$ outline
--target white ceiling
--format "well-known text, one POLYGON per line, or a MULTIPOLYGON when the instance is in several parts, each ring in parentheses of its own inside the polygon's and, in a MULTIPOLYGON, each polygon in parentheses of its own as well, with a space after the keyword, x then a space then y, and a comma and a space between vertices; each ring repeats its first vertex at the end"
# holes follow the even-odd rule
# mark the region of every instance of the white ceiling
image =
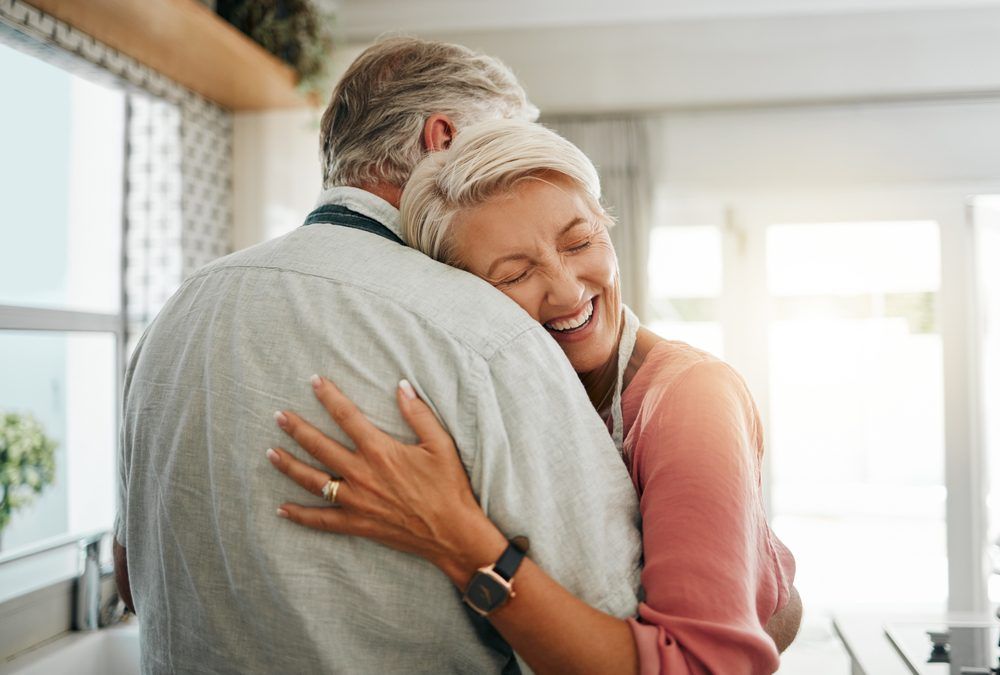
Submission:
POLYGON ((545 27, 611 25, 693 19, 714 19, 878 12, 923 9, 954 9, 985 6, 1000 7, 1000 0, 616 0, 612 2, 605 0, 315 0, 322 6, 335 14, 337 30, 350 41, 364 41, 386 32, 402 32, 426 35, 545 27))
POLYGON ((1000 0, 315 0, 336 13, 337 47, 334 51, 334 72, 342 72, 372 38, 391 31, 462 44, 497 57, 510 66, 533 100, 546 113, 592 113, 689 108, 716 108, 834 102, 1000 95, 1000 73, 993 65, 1000 62, 1000 0))

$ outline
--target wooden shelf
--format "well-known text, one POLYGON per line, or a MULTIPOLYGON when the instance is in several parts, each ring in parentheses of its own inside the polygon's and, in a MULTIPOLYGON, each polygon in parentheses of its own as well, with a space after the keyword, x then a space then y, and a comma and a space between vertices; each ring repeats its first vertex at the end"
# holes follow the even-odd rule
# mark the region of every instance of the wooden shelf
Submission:
POLYGON ((306 98, 296 90, 296 76, 293 70, 196 0, 24 0, 29 4, 131 57, 186 87, 230 110, 243 111, 301 107, 308 105, 306 98))

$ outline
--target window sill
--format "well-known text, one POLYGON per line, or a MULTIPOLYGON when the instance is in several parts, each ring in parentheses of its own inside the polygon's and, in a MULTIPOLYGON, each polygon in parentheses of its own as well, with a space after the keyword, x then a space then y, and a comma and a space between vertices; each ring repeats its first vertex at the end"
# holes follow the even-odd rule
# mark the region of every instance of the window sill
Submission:
POLYGON ((107 526, 93 530, 71 532, 7 551, 0 555, 0 615, 5 603, 32 592, 78 576, 80 572, 81 544, 100 541, 100 561, 102 565, 111 563, 111 527, 107 526))
POLYGON ((0 617, 5 616, 8 603, 39 590, 73 579, 78 575, 80 554, 76 545, 68 544, 66 546, 36 554, 0 563, 0 617))
MULTIPOLYGON (((48 641, 71 629, 75 582, 80 572, 81 541, 108 536, 103 529, 94 532, 70 534, 40 542, 35 545, 10 552, 0 559, 0 662, 48 641)), ((114 582, 112 578, 102 579, 106 592, 110 592, 114 582)), ((102 552, 110 554, 110 546, 104 546, 102 552)), ((106 556, 101 563, 109 562, 106 556)))
MULTIPOLYGON (((29 586, 21 584, 20 593, 0 604, 0 663, 35 646, 39 645, 70 630, 73 601, 74 579, 65 577, 60 581, 52 581, 47 585, 34 584, 35 590, 28 591, 29 586)), ((3 589, 6 596, 13 596, 4 584, 3 589)), ((0 584, 6 583, 5 577, 0 584)))

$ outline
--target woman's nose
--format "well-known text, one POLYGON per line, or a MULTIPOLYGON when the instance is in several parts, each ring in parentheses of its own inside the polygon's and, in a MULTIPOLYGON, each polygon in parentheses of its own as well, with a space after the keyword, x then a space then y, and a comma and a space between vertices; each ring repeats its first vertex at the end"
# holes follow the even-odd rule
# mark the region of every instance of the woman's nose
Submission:
POLYGON ((571 311, 578 308, 584 298, 585 290, 585 285, 569 266, 560 265, 550 277, 550 281, 546 299, 549 305, 555 308, 563 307, 571 311))

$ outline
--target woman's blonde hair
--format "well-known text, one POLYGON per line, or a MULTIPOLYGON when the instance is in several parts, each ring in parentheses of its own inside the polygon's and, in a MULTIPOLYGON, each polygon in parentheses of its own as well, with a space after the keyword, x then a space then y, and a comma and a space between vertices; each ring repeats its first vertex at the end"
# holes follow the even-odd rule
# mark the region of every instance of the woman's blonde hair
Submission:
POLYGON ((462 211, 477 207, 496 197, 509 194, 517 184, 527 179, 543 179, 551 173, 563 177, 583 193, 597 214, 605 216, 600 204, 600 181, 594 165, 580 149, 553 131, 539 124, 520 120, 504 119, 478 123, 460 131, 449 149, 427 155, 415 168, 402 194, 400 209, 404 238, 409 245, 442 262, 453 263, 450 233, 456 216, 462 211))

